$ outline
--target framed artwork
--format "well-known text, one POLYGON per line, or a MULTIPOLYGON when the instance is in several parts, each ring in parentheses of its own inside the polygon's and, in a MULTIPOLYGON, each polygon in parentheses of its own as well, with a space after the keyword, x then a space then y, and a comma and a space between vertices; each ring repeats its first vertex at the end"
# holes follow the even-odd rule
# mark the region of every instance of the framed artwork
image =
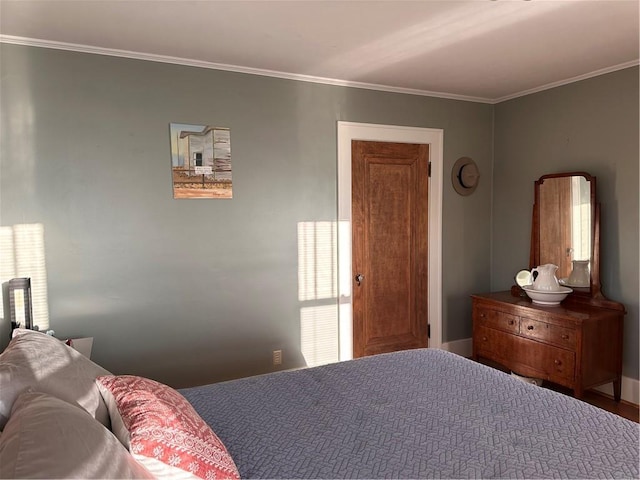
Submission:
POLYGON ((232 198, 232 171, 230 133, 229 128, 179 123, 170 123, 170 136, 172 168, 173 197, 177 199, 204 198, 232 198))

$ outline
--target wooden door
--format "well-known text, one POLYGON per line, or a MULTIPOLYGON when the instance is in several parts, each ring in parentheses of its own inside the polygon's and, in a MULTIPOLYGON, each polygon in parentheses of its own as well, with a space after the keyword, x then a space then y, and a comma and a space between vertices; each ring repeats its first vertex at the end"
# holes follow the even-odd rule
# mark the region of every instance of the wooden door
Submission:
POLYGON ((353 140, 352 145, 352 259, 353 285, 353 356, 357 357, 400 350, 427 346, 428 310, 428 177, 429 145, 362 141, 353 140))

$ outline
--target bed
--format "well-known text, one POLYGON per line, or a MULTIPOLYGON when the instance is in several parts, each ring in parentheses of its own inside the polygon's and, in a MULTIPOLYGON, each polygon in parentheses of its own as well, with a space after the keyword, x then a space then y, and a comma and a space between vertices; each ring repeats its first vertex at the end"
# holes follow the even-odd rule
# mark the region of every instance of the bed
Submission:
POLYGON ((639 478, 639 425, 568 396, 517 380, 506 374, 445 351, 420 349, 368 357, 351 361, 176 390, 149 379, 128 375, 113 375, 56 340, 39 333, 19 334, 0 357, 0 438, 0 474, 4 477, 45 476, 51 478, 594 478, 639 478), (46 442, 28 454, 39 460, 35 473, 24 466, 26 453, 19 451, 27 433, 35 435, 40 425, 24 427, 36 416, 42 423, 63 417, 60 408, 88 423, 77 426, 87 453, 74 455, 67 463, 63 457, 73 451, 60 445, 64 435, 47 425, 46 442), (18 381, 21 362, 29 362, 29 370, 44 370, 33 377, 49 379, 18 381), (56 404, 55 414, 33 415, 47 402, 56 404), (93 447, 86 432, 98 429, 100 441, 93 447), (14 421, 29 402, 36 404, 29 415, 14 421), (35 362, 31 355, 57 359, 35 362), (9 379, 13 381, 8 401, 5 397, 9 379), (37 345, 22 352, 34 340, 37 345))
POLYGON ((226 444, 243 478, 583 478, 638 478, 638 425, 565 395, 522 382, 495 370, 442 350, 422 349, 375 356, 321 367, 267 375, 183 390, 181 392, 226 444))

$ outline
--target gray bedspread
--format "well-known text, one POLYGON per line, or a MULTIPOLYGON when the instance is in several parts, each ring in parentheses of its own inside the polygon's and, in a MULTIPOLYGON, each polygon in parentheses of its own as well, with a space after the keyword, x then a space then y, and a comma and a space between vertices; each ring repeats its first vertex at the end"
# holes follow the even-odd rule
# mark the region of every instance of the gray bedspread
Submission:
POLYGON ((421 349, 381 355, 319 367, 271 374, 180 390, 226 445, 244 478, 620 478, 639 478, 639 428, 637 424, 567 396, 519 381, 506 374, 444 351, 421 349))

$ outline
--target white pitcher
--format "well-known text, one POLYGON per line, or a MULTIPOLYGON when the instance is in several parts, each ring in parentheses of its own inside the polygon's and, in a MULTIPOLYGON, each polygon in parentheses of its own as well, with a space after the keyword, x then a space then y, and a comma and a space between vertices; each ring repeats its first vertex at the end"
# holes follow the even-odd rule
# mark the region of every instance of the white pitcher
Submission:
POLYGON ((545 264, 532 269, 531 272, 532 276, 537 271, 537 276, 533 283, 533 289, 536 290, 552 291, 556 290, 560 290, 560 286, 555 274, 555 273, 559 267, 553 264, 545 264))
POLYGON ((584 287, 588 287, 590 282, 589 267, 589 260, 572 260, 573 268, 571 273, 568 279, 568 284, 575 286, 584 287))

